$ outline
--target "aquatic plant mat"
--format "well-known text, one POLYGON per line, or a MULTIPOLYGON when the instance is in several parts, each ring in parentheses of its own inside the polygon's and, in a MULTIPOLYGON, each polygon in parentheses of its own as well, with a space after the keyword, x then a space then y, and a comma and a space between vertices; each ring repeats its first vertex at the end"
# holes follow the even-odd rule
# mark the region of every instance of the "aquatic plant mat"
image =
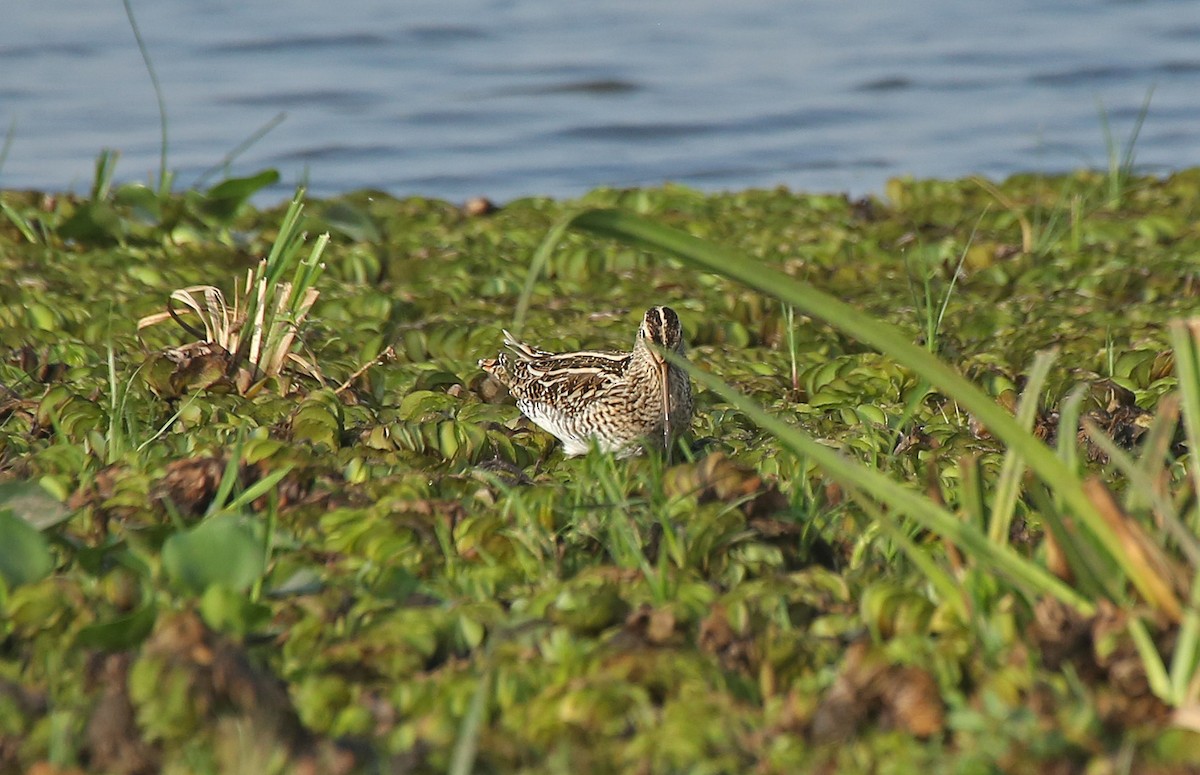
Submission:
POLYGON ((1200 770, 1200 538, 1193 445, 1200 432, 1200 236, 1200 169, 1158 180, 1091 173, 1003 181, 893 182, 878 200, 760 191, 708 196, 685 188, 595 192, 575 202, 523 199, 496 210, 364 192, 259 212, 245 203, 271 174, 168 197, 137 186, 113 186, 101 166, 89 198, 0 191, 0 773, 603 772, 1180 772, 1200 770), (629 348, 643 311, 662 303, 679 312, 697 371, 697 422, 669 466, 660 456, 567 458, 475 364, 498 351, 504 328, 545 349, 629 348))

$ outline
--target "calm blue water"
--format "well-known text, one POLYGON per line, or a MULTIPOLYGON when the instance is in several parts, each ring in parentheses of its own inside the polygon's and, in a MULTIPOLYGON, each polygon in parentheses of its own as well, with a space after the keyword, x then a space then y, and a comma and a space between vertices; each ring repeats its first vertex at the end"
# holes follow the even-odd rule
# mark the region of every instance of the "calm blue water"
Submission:
MULTIPOLYGON (((711 190, 780 185, 812 191, 878 192, 892 176, 951 177, 1106 166, 1099 104, 1108 111, 1116 137, 1126 139, 1148 90, 1154 89, 1150 111, 1136 148, 1140 167, 1156 173, 1200 164, 1200 5, 1189 0, 997 0, 969 3, 958 0, 692 0, 676 3, 630 0, 580 4, 551 0, 319 0, 134 0, 137 17, 166 94, 172 167, 185 187, 279 113, 284 120, 233 162, 232 175, 275 166, 285 179, 269 199, 282 199, 302 179, 320 196, 365 187, 458 200, 479 194, 503 201, 525 195, 573 196, 599 185, 634 186, 676 181, 711 190)), ((152 88, 119 0, 7 1, 0 17, 0 132, 15 127, 0 187, 87 190, 97 151, 120 149, 119 180, 148 180, 159 167, 159 123, 152 88)))

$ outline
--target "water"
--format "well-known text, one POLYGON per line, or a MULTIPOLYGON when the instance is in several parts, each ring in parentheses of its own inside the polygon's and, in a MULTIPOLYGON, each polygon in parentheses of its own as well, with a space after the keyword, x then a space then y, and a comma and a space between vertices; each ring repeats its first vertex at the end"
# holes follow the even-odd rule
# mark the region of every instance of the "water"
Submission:
MULTIPOLYGON (((1200 5, 1187 1, 1020 0, 964 3, 959 0, 692 0, 674 3, 621 0, 583 5, 551 0, 297 0, 267 3, 242 0, 134 0, 136 16, 163 85, 169 120, 169 165, 187 187, 280 113, 286 117, 228 167, 235 176, 274 166, 284 177, 269 199, 280 200, 302 179, 320 196, 366 187, 457 200, 480 194, 502 201, 526 195, 574 196, 596 186, 656 185, 671 180, 713 191, 782 185, 806 191, 879 192, 890 176, 955 177, 1107 166, 1101 103, 1120 142, 1127 139, 1150 88, 1154 97, 1136 149, 1140 169, 1158 173, 1200 164, 1200 5)), ((120 149, 119 180, 150 180, 158 170, 160 133, 155 97, 120 1, 9 2, 0 14, 0 131, 15 127, 0 187, 87 191, 97 151, 120 149)))

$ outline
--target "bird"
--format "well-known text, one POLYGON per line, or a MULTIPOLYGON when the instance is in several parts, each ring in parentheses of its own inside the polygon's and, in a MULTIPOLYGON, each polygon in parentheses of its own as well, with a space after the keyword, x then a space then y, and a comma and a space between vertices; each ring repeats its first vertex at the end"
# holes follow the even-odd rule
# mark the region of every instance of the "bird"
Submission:
POLYGON ((645 312, 631 352, 586 350, 560 353, 544 351, 520 341, 504 329, 504 345, 513 352, 478 361, 482 369, 507 387, 520 409, 534 423, 563 442, 566 457, 586 454, 592 444, 621 458, 639 454, 647 442, 661 442, 669 457, 674 439, 690 428, 693 411, 691 380, 685 371, 665 358, 664 350, 686 359, 683 330, 677 314, 667 306, 655 306, 645 312))

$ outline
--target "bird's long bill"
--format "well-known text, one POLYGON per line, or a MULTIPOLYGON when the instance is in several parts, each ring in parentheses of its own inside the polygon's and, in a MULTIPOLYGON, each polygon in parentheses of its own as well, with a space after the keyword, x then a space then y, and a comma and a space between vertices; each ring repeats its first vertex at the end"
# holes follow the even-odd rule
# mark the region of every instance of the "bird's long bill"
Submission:
POLYGON ((668 463, 671 456, 671 439, 672 435, 670 423, 671 408, 670 401, 669 370, 671 365, 665 358, 660 356, 659 363, 661 388, 662 394, 664 448, 668 463))

